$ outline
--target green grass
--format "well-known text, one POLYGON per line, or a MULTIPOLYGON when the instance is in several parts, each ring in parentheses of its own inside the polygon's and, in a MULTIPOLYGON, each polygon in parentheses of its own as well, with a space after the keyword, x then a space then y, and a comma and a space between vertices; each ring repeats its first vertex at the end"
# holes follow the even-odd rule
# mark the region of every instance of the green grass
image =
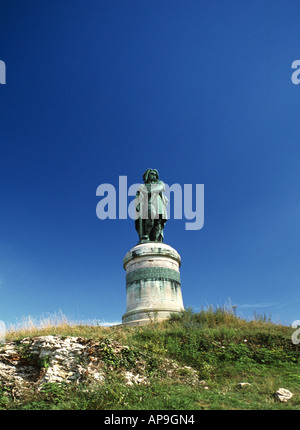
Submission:
POLYGON ((252 321, 247 321, 237 316, 235 309, 209 308, 198 313, 188 310, 172 316, 168 321, 140 327, 117 327, 73 326, 66 323, 27 331, 12 332, 6 337, 10 340, 29 336, 48 335, 79 336, 91 339, 112 339, 131 347, 129 355, 117 360, 108 349, 106 358, 110 365, 110 371, 105 382, 93 386, 62 384, 46 384, 43 390, 18 403, 5 394, 5 387, 0 388, 0 409, 72 409, 141 410, 183 410, 218 409, 300 409, 300 386, 299 345, 294 345, 291 340, 293 329, 286 326, 275 324, 265 318, 257 317, 252 321), (129 368, 138 356, 148 356, 148 364, 147 385, 142 384, 126 385, 122 376, 122 371, 129 368), (189 366, 196 370, 202 383, 196 385, 189 377, 189 369, 181 369, 181 378, 169 378, 163 366, 163 359, 172 359, 181 364, 189 366), (280 403, 272 396, 280 386, 289 390, 295 395, 286 403, 280 403), (238 387, 239 382, 247 382, 251 384, 243 388, 238 387))

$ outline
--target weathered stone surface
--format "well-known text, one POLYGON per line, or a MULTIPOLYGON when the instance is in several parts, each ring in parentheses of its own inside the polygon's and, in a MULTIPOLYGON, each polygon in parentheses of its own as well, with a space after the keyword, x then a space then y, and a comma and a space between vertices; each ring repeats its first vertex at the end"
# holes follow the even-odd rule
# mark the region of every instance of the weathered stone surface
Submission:
MULTIPOLYGON (((126 384, 130 385, 143 383, 149 384, 146 359, 142 356, 136 356, 124 366, 124 357, 130 356, 132 349, 113 340, 106 339, 98 341, 89 340, 79 337, 45 336, 26 338, 20 341, 14 341, 8 342, 0 347, 0 387, 4 387, 6 392, 10 392, 13 398, 24 398, 27 394, 40 391, 46 383, 73 383, 78 384, 82 382, 86 384, 93 384, 104 382, 108 372, 114 369, 114 365, 121 370, 126 384)), ((197 371, 187 366, 180 366, 174 360, 164 359, 160 370, 165 371, 166 376, 171 378, 176 377, 188 383, 199 383, 197 371)))
POLYGON ((280 401, 282 402, 286 402, 290 399, 292 398, 293 394, 288 390, 283 388, 279 388, 274 394, 275 398, 280 401))
POLYGON ((168 245, 163 243, 148 242, 139 244, 130 250, 125 256, 123 262, 124 269, 126 270, 126 294, 127 308, 125 313, 122 318, 123 324, 128 324, 137 325, 150 323, 152 319, 161 320, 169 317, 172 312, 179 312, 184 309, 183 304, 181 288, 180 273, 179 268, 181 264, 181 260, 180 256, 175 249, 168 245))
POLYGON ((48 382, 69 382, 81 380, 84 374, 90 371, 92 375, 95 379, 99 379, 99 371, 89 358, 86 341, 78 337, 74 337, 63 338, 59 336, 42 336, 35 338, 26 338, 18 342, 8 342, 0 348, 0 380, 1 384, 14 390, 17 396, 34 386, 37 390, 44 384, 48 382), (85 361, 86 367, 82 366, 81 361, 85 361))
POLYGON ((244 388, 248 386, 251 386, 251 384, 246 382, 241 382, 239 383, 238 384, 239 389, 240 388, 244 388))

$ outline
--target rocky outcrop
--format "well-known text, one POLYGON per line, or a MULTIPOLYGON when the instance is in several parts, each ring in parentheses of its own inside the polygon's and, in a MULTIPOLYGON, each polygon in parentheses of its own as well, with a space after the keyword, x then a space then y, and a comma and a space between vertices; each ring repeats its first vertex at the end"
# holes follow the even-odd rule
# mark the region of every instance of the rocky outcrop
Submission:
MULTIPOLYGON (((78 384, 82 382, 89 384, 100 383, 105 381, 108 373, 114 370, 119 370, 123 378, 125 384, 131 385, 135 383, 149 383, 149 369, 152 368, 151 357, 134 349, 109 339, 104 339, 99 341, 89 340, 79 337, 45 336, 26 338, 20 341, 12 341, 0 346, 0 386, 14 398, 24 398, 28 393, 37 392, 48 383, 78 384)), ((190 379, 191 384, 198 382, 198 375, 195 370, 187 366, 180 366, 169 358, 161 361, 160 370, 165 371, 166 375, 172 378, 176 374, 178 379, 183 375, 184 380, 190 379)))

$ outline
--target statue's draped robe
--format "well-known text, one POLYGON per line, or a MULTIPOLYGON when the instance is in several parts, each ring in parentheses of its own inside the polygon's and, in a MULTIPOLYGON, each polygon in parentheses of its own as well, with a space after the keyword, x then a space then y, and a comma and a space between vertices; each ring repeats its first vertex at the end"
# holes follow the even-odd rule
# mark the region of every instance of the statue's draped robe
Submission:
POLYGON ((161 180, 153 183, 141 184, 137 192, 136 199, 136 217, 135 226, 141 240, 143 238, 149 240, 154 240, 163 241, 163 231, 164 225, 167 220, 167 213, 166 208, 168 200, 163 193, 165 190, 165 185, 161 180))

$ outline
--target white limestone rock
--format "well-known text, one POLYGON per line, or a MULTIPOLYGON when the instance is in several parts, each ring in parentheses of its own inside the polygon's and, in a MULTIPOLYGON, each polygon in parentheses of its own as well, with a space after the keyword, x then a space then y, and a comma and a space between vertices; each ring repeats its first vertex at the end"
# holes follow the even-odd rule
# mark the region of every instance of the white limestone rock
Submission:
POLYGON ((288 390, 284 388, 279 388, 274 394, 275 398, 281 402, 286 402, 290 399, 292 398, 293 394, 288 390))

